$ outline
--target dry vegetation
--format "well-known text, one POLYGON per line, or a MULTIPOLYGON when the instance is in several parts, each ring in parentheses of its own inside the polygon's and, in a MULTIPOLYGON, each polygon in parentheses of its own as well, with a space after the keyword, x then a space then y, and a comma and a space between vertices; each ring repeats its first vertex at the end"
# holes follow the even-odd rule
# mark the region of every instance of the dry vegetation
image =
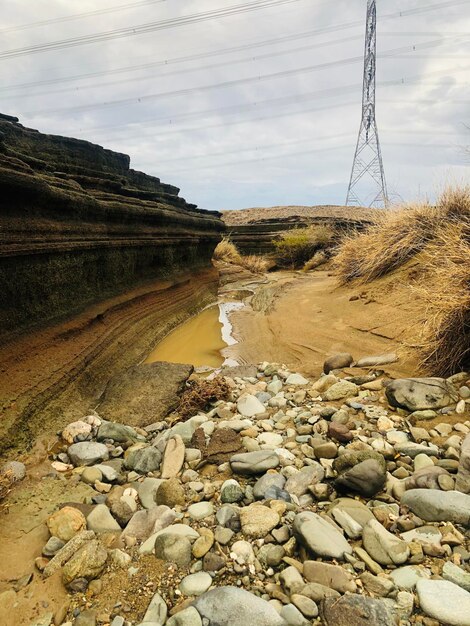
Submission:
POLYGON ((276 250, 275 255, 278 265, 294 269, 303 266, 305 270, 311 269, 319 264, 320 257, 316 256, 319 251, 323 251, 332 245, 336 235, 335 231, 330 226, 324 225, 319 225, 291 230, 282 234, 279 239, 273 242, 276 250))
POLYGON ((228 237, 224 237, 215 249, 213 257, 215 260, 240 266, 255 274, 260 274, 266 272, 270 265, 268 261, 261 256, 254 255, 242 256, 233 242, 232 243, 228 237))
POLYGON ((188 419, 196 415, 199 411, 203 411, 207 409, 211 403, 221 400, 227 399, 230 389, 223 377, 217 376, 211 380, 199 380, 197 379, 190 381, 189 386, 182 395, 177 412, 182 419, 188 419))
POLYGON ((0 472, 0 512, 6 511, 6 507, 4 501, 10 491, 13 480, 12 472, 9 471, 5 472, 0 472))
POLYGON ((418 280, 410 287, 414 296, 422 300, 421 334, 414 349, 418 352, 423 370, 435 374, 448 375, 458 370, 470 367, 470 188, 448 190, 444 193, 434 207, 428 204, 408 206, 384 215, 378 224, 362 234, 347 239, 341 247, 335 261, 341 284, 353 282, 367 283, 399 268, 412 258, 416 260, 419 270, 418 280))

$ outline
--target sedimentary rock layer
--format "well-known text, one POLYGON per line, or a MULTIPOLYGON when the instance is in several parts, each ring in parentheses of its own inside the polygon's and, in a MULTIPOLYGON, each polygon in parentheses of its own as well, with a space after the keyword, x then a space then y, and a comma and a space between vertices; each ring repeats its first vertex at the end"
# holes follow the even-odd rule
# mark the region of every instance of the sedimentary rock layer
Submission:
POLYGON ((177 188, 164 184, 157 178, 129 169, 129 157, 84 141, 43 134, 23 127, 13 118, 0 115, 0 227, 2 234, 0 249, 0 284, 3 296, 0 306, 0 342, 33 326, 76 313, 91 304, 123 292, 147 281, 173 276, 180 272, 207 266, 224 227, 218 214, 200 210, 179 197, 177 188))
POLYGON ((218 274, 211 264, 212 254, 224 228, 219 214, 198 209, 178 196, 179 190, 151 176, 129 169, 129 157, 84 141, 43 134, 23 127, 16 118, 0 115, 0 290, 0 374, 2 381, 0 393, 0 453, 8 446, 31 443, 39 433, 52 432, 63 424, 67 416, 79 414, 96 406, 98 397, 110 377, 143 359, 170 329, 216 298, 218 274))

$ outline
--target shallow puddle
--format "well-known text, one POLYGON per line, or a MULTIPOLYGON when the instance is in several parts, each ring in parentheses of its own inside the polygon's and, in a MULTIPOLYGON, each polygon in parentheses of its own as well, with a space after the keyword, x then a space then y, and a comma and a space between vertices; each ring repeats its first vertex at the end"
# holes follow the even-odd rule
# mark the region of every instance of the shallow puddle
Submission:
POLYGON ((228 302, 208 307, 197 315, 176 328, 160 342, 147 358, 144 363, 160 361, 191 364, 197 367, 208 366, 217 368, 225 364, 229 365, 233 363, 225 358, 222 353, 223 349, 230 345, 234 345, 236 341, 232 335, 232 328, 228 317, 229 313, 242 307, 243 303, 235 302, 228 302))

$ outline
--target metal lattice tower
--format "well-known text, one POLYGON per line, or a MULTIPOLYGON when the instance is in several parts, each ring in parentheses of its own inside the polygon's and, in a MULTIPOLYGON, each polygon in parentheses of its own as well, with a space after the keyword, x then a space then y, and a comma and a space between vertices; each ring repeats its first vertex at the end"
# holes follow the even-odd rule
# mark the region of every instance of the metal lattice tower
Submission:
POLYGON ((377 20, 376 7, 376 0, 367 0, 367 17, 362 107, 362 118, 348 191, 346 205, 371 206, 381 206, 386 207, 388 203, 388 197, 375 113, 376 69, 376 24, 377 20), (367 195, 372 194, 372 201, 361 201, 360 196, 364 193, 363 188, 366 188, 367 195), (368 184, 372 181, 372 185, 368 184))

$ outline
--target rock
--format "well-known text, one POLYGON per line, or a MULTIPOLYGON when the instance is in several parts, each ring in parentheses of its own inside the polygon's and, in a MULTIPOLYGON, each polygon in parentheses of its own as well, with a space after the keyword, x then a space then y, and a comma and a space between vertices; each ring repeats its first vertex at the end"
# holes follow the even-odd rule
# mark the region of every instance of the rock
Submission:
POLYGON ((195 520, 201 520, 213 515, 214 511, 214 507, 212 503, 207 501, 203 501, 190 505, 188 508, 188 513, 191 518, 195 520))
POLYGON ((68 542, 73 537, 82 531, 86 528, 86 521, 85 517, 81 511, 74 507, 66 506, 54 513, 48 518, 47 525, 52 537, 56 537, 64 542, 68 542))
POLYGON ((185 458, 185 446, 183 440, 178 434, 169 439, 166 446, 161 469, 161 478, 166 479, 176 477, 181 470, 183 466, 185 458))
POLYGON ((96 626, 96 615, 95 611, 91 610, 85 610, 79 614, 74 621, 73 626, 96 626))
POLYGON ((242 451, 242 439, 239 433, 232 428, 219 428, 212 435, 205 451, 205 457, 208 463, 220 464, 226 462, 236 453, 242 451))
POLYGON ((303 512, 296 515, 293 524, 293 531, 298 540, 316 556, 343 560, 345 554, 352 554, 352 548, 341 533, 331 524, 323 518, 316 514, 311 512, 303 512))
POLYGON ((346 595, 338 599, 332 598, 326 598, 323 602, 320 609, 320 615, 325 626, 398 626, 399 620, 387 603, 383 600, 357 595, 346 595))
POLYGON ((457 491, 447 491, 420 489, 414 489, 404 493, 401 499, 401 504, 408 507, 414 513, 426 521, 447 521, 464 525, 470 528, 470 496, 457 491))
POLYGON ((193 545, 192 550, 193 556, 198 559, 204 557, 209 551, 212 547, 214 543, 214 534, 210 529, 206 528, 201 528, 200 531, 201 536, 197 539, 193 545))
MULTIPOLYGON (((149 510, 140 510, 135 513, 121 534, 121 538, 124 539, 127 537, 136 539, 140 541, 147 540, 149 535, 165 528, 174 522, 176 515, 169 507, 163 505, 156 506, 149 510)), ((153 551, 154 543, 149 551, 153 551)))
POLYGON ((156 494, 159 487, 162 483, 162 479, 158 479, 154 478, 146 477, 141 484, 140 482, 137 487, 139 500, 144 508, 150 509, 157 506, 156 499, 156 494))
POLYGON ((63 568, 63 576, 64 584, 68 585, 75 579, 83 578, 90 580, 97 577, 103 571, 107 558, 107 551, 98 540, 92 540, 84 544, 68 561, 63 568))
POLYGON ((168 532, 158 536, 155 541, 155 554, 158 559, 176 564, 179 567, 187 567, 191 561, 191 543, 187 538, 168 532))
POLYGON ((347 443, 353 439, 353 435, 347 425, 341 423, 336 421, 333 421, 328 424, 328 436, 333 439, 341 443, 347 443))
POLYGON ((363 527, 367 524, 368 521, 375 518, 371 510, 361 502, 359 500, 355 500, 351 498, 338 498, 337 500, 333 501, 328 510, 328 514, 332 515, 333 510, 337 508, 346 513, 359 524, 363 527))
POLYGON ((318 606, 314 601, 307 597, 300 594, 292 594, 290 599, 292 603, 303 615, 309 619, 312 619, 318 616, 318 606))
POLYGON ((390 572, 390 575, 395 585, 400 589, 413 590, 416 586, 417 582, 422 578, 430 578, 430 571, 422 567, 412 565, 398 568, 390 572))
POLYGON ((261 449, 266 450, 274 450, 282 445, 283 439, 282 435, 275 433, 270 432, 266 432, 261 434, 257 437, 261 449))
POLYGON ((156 363, 136 365, 124 371, 111 379, 106 388, 97 411, 104 417, 135 426, 139 426, 162 420, 179 405, 180 395, 184 390, 186 382, 193 372, 193 366, 189 365, 155 362, 156 363))
POLYGON ((126 468, 137 472, 141 474, 144 474, 158 470, 161 462, 161 453, 157 448, 150 446, 146 447, 141 447, 134 449, 130 449, 125 459, 125 464, 126 468))
POLYGON ((458 471, 456 479, 455 489, 466 494, 470 494, 470 434, 467 434, 461 446, 458 471))
POLYGON ((370 520, 365 526, 363 530, 363 545, 367 552, 374 560, 382 565, 390 566, 391 565, 401 565, 408 559, 410 552, 406 542, 396 537, 389 532, 376 520, 370 520))
POLYGON ((247 507, 240 508, 240 520, 243 534, 249 537, 256 538, 263 538, 274 528, 279 524, 280 520, 279 514, 271 508, 258 504, 252 504, 247 507))
POLYGON ((290 477, 285 484, 284 489, 286 491, 290 494, 299 497, 308 492, 310 486, 312 486, 323 480, 325 473, 324 469, 320 464, 316 462, 304 468, 290 477))
POLYGON ((121 528, 117 521, 113 517, 108 507, 104 504, 96 505, 93 510, 87 517, 87 523, 88 529, 94 531, 95 533, 120 532, 121 528))
POLYGON ((323 367, 324 374, 328 374, 333 370, 346 368, 350 366, 353 362, 353 357, 348 353, 341 353, 328 357, 325 361, 323 367))
POLYGON ((449 473, 444 469, 433 464, 430 466, 424 467, 417 471, 405 481, 405 486, 406 490, 419 489, 440 489, 440 480, 442 480, 442 476, 446 476, 450 477, 449 473))
POLYGON ((123 424, 103 421, 98 429, 97 438, 98 441, 102 441, 108 439, 113 440, 116 442, 123 443, 130 440, 134 440, 138 438, 137 432, 131 427, 123 424))
POLYGON ((251 475, 262 474, 270 469, 274 469, 279 466, 280 462, 278 455, 272 451, 257 451, 239 454, 231 456, 230 463, 233 472, 242 475, 251 475))
POLYGON ((102 481, 103 475, 99 468, 95 466, 89 466, 84 468, 84 469, 80 476, 82 481, 89 485, 93 485, 97 482, 102 481))
POLYGON ((316 459, 334 459, 337 455, 338 449, 335 443, 331 441, 315 446, 314 451, 316 459))
POLYGON ((413 412, 419 410, 431 410, 443 408, 457 400, 457 395, 455 389, 444 378, 411 378, 394 380, 386 385, 385 392, 388 400, 391 406, 409 410, 413 412))
POLYGON ((280 616, 286 621, 289 626, 310 626, 311 622, 305 619, 301 612, 292 604, 288 604, 283 606, 280 612, 280 616))
POLYGON ((279 579, 283 587, 289 595, 299 592, 305 585, 304 581, 300 573, 297 568, 293 566, 289 566, 280 573, 279 579))
POLYGON ((397 591, 393 582, 389 579, 383 576, 375 576, 369 572, 365 572, 359 576, 367 592, 375 596, 384 597, 396 595, 397 591))
POLYGON ((240 502, 244 497, 244 492, 243 490, 237 481, 233 479, 229 479, 223 483, 220 492, 221 501, 224 503, 233 503, 240 502))
POLYGON ((64 428, 61 434, 63 440, 70 445, 74 443, 76 440, 80 441, 85 439, 91 434, 92 430, 92 425, 80 420, 69 424, 64 428))
POLYGON ((323 399, 327 401, 334 401, 349 397, 355 397, 359 391, 359 387, 355 384, 345 380, 341 380, 330 387, 323 393, 323 399))
POLYGON ((266 499, 266 493, 270 488, 275 487, 279 489, 279 490, 283 490, 286 483, 286 478, 282 475, 278 473, 272 472, 268 472, 259 478, 255 484, 253 488, 253 494, 256 499, 266 499))
POLYGON ((55 555, 65 544, 66 542, 62 540, 57 537, 52 536, 47 542, 42 551, 43 556, 51 557, 55 555))
POLYGON ((333 469, 339 474, 334 484, 341 490, 350 490, 361 494, 366 497, 371 497, 383 489, 386 479, 386 464, 383 456, 376 452, 365 450, 367 451, 349 451, 339 456, 333 463, 333 469))
POLYGON ((143 619, 143 624, 154 624, 159 626, 163 626, 165 624, 167 615, 167 606, 165 602, 158 592, 156 593, 150 602, 146 612, 143 619))
POLYGON ((447 624, 451 626, 469 626, 470 622, 470 593, 450 582, 442 580, 428 580, 422 579, 417 582, 416 588, 421 609, 428 616, 437 620, 441 623, 447 624))
POLYGON ((356 366, 360 368, 379 367, 385 365, 394 363, 398 361, 398 357, 396 353, 390 353, 374 356, 364 357, 358 360, 356 366))
POLYGON ((200 596, 208 590, 212 583, 212 577, 206 572, 196 572, 198 573, 191 574, 183 578, 179 584, 179 588, 182 594, 188 596, 200 596))
POLYGON ((286 622, 268 602, 242 589, 229 586, 214 589, 196 599, 194 605, 203 619, 207 619, 207 626, 247 626, 248 623, 252 626, 288 626, 286 622))
POLYGON ((76 535, 61 548, 45 567, 43 571, 44 578, 46 578, 52 575, 56 572, 84 545, 89 541, 95 538, 95 534, 91 531, 83 531, 76 535))
POLYGON ((470 592, 470 573, 464 570, 448 560, 444 565, 442 572, 443 578, 455 584, 464 589, 468 592, 470 592))
POLYGON ((107 446, 101 443, 85 441, 74 444, 68 447, 67 454, 74 466, 90 466, 108 460, 109 456, 109 452, 107 446))
POLYGON ((303 386, 308 385, 310 381, 301 375, 297 373, 293 373, 295 374, 290 374, 285 381, 287 385, 299 386, 303 386))
POLYGON ((356 593, 356 585, 350 573, 341 567, 337 565, 330 564, 317 561, 305 561, 303 565, 303 574, 306 580, 310 583, 315 583, 332 589, 342 594, 347 593, 356 593))
POLYGON ((185 496, 183 487, 177 478, 171 478, 161 483, 156 493, 156 502, 160 505, 165 505, 171 508, 178 505, 182 507, 185 503, 185 496))
MULTIPOLYGON (((202 621, 199 612, 195 608, 191 606, 187 608, 180 611, 174 615, 166 622, 166 626, 202 626, 202 621)), ((144 624, 140 626, 146 626, 144 624)))
POLYGON ((257 415, 265 413, 266 409, 262 403, 253 395, 249 394, 245 394, 241 396, 237 403, 237 409, 240 414, 244 417, 253 417, 257 415))

